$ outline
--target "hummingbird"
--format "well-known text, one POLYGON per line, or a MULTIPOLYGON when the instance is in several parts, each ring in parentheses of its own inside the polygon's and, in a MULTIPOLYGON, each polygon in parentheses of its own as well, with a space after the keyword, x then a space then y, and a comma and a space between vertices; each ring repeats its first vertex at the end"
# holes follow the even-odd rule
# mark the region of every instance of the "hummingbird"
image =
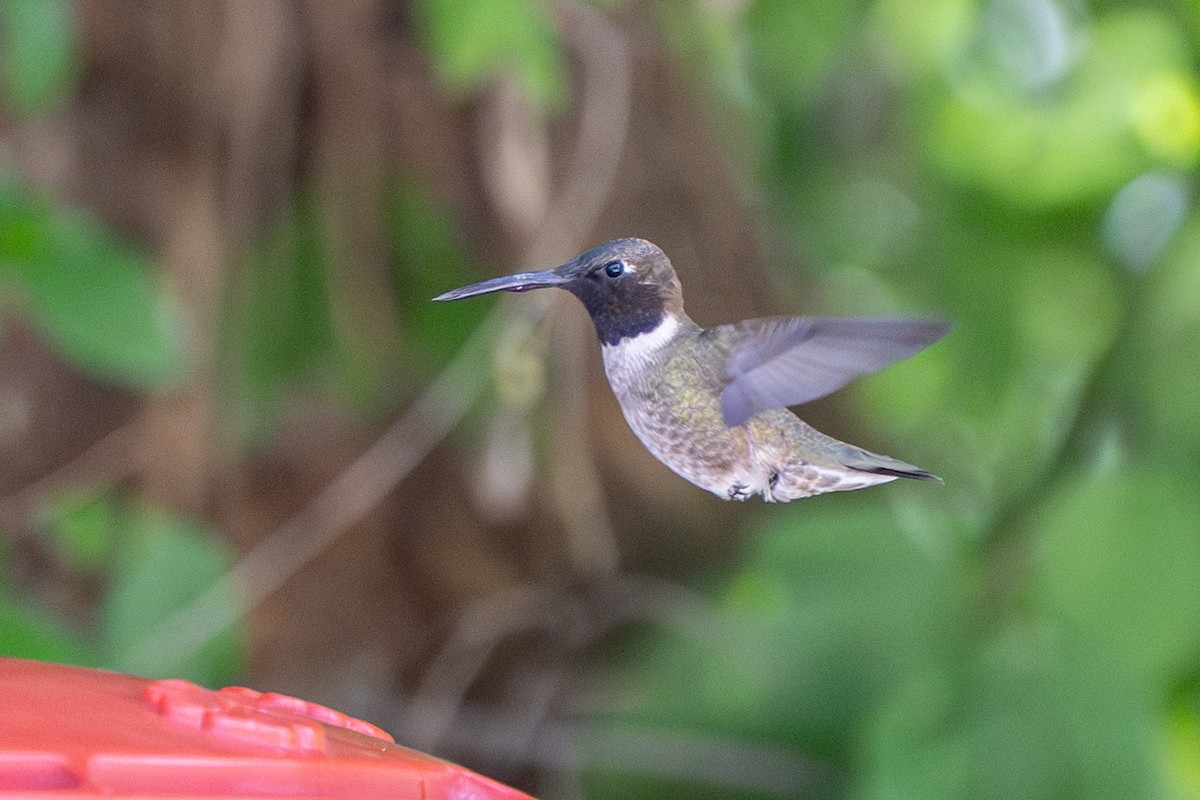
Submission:
POLYGON ((479 282, 443 293, 433 300, 448 301, 499 291, 515 292, 554 287, 573 293, 589 312, 600 342, 604 369, 627 423, 650 453, 684 479, 725 499, 745 500, 759 494, 768 502, 785 502, 826 492, 858 489, 902 477, 942 482, 940 478, 912 464, 854 446, 821 433, 787 409, 830 394, 853 379, 910 356, 943 337, 950 327, 941 320, 914 318, 767 317, 703 328, 684 312, 682 286, 666 253, 644 239, 624 238, 603 243, 550 270, 514 274, 479 282))

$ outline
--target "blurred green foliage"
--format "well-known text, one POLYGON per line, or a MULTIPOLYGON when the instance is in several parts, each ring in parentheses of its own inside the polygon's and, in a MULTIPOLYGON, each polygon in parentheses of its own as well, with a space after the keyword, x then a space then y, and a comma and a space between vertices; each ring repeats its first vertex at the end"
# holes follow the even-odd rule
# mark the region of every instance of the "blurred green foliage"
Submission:
MULTIPOLYGON (((145 637, 159 631, 161 623, 177 624, 173 616, 218 583, 232 563, 233 552, 207 527, 157 509, 125 509, 118 518, 120 538, 107 560, 109 583, 99 611, 98 640, 106 664, 123 671, 140 672, 143 661, 141 650, 147 645, 145 637)), ((241 646, 237 632, 227 627, 205 641, 197 651, 172 670, 206 686, 223 686, 240 672, 241 646)), ((228 619, 237 619, 231 594, 223 598, 224 607, 218 612, 228 619)))
MULTIPOLYGON (((160 510, 132 506, 111 492, 71 492, 43 499, 37 530, 55 569, 65 576, 64 584, 98 590, 96 619, 69 619, 28 587, 14 585, 0 568, 0 654, 140 672, 140 660, 131 657, 146 636, 211 585, 227 570, 232 558, 213 531, 160 510)), ((183 321, 178 308, 163 291, 147 257, 89 214, 55 205, 8 176, 0 173, 0 312, 30 321, 66 361, 95 378, 138 390, 164 389, 180 381, 188 372, 183 321)), ((74 81, 76 54, 71 8, 65 0, 8 0, 0 6, 0 83, 5 107, 21 116, 43 113, 68 96, 74 81)), ((240 645, 233 630, 225 630, 170 673, 212 685, 227 683, 240 669, 240 645)), ((6 539, 0 539, 0 567, 5 566, 6 539)))
POLYGON ((538 108, 560 107, 564 98, 565 85, 560 48, 549 5, 525 0, 414 0, 415 16, 434 65, 447 85, 460 92, 479 89, 497 73, 513 80, 521 92, 538 108))
MULTIPOLYGON (((1016 0, 749 0, 743 3, 651 2, 656 29, 637 33, 665 46, 703 89, 784 250, 803 260, 822 290, 820 312, 858 314, 899 309, 945 312, 957 322, 953 335, 921 356, 860 383, 858 430, 946 477, 947 487, 900 485, 769 509, 755 521, 748 553, 714 593, 726 634, 709 640, 666 629, 632 643, 621 666, 624 707, 597 713, 584 723, 764 747, 812 765, 817 795, 853 798, 1200 798, 1200 427, 1196 411, 1200 318, 1200 216, 1194 203, 1200 142, 1200 9, 1195 4, 1016 0)), ((70 363, 98 378, 138 389, 162 389, 188 375, 184 322, 143 257, 98 223, 7 180, 0 183, 0 311, 19 308, 70 363)), ((222 574, 230 556, 201 525, 100 492, 52 497, 38 530, 58 569, 99 587, 98 613, 89 626, 0 584, 0 638, 7 653, 133 670, 141 636, 185 606, 222 574)), ((240 263, 222 316, 224 397, 241 440, 264 436, 290 393, 313 384, 353 397, 360 383, 339 340, 317 203, 301 190, 240 263)), ((516 0, 416 0, 415 21, 435 68, 452 90, 467 93, 502 72, 541 110, 570 107, 565 55, 550 5, 516 0)), ((429 376, 454 353, 484 312, 482 303, 439 314, 427 298, 478 277, 450 216, 423 186, 398 181, 380 210, 392 251, 394 298, 406 339, 404 373, 429 376)), ((19 117, 44 112, 72 88, 76 57, 64 1, 12 0, 0 5, 4 106, 19 117)), ((584 753, 592 797, 734 796, 727 784, 608 763, 584 753)), ((181 672, 211 685, 227 680, 240 661, 236 634, 223 632, 181 672)), ((605 3, 599 13, 624 14, 634 3, 605 3)))
POLYGON ((482 320, 487 306, 477 304, 450 318, 429 300, 449 286, 464 285, 484 277, 483 269, 461 240, 456 220, 433 199, 428 188, 410 180, 398 180, 393 182, 385 198, 383 216, 388 243, 395 263, 394 280, 396 302, 408 345, 405 356, 411 369, 430 375, 448 362, 482 320))
POLYGON ((100 224, 82 213, 53 206, 17 184, 0 176, 0 299, 21 304, 43 334, 67 358, 87 373, 135 388, 156 388, 180 379, 187 368, 181 321, 175 305, 161 292, 147 258, 100 224))
MULTIPOLYGON (((380 375, 356 376, 352 343, 343 342, 335 317, 331 258, 316 200, 304 191, 284 208, 273 225, 252 245, 234 273, 221 318, 223 389, 230 422, 239 442, 258 443, 276 431, 285 402, 297 393, 316 390, 363 409, 393 408, 397 398, 382 391, 397 389, 380 375)), ((427 187, 408 179, 391 181, 379 209, 385 233, 393 299, 405 341, 400 363, 386 365, 395 373, 429 378, 452 357, 481 319, 485 308, 476 305, 449 319, 428 300, 456 282, 470 283, 482 272, 461 241, 454 218, 438 204, 427 187)))
MULTIPOLYGON (((1196 354, 1200 352, 1200 216, 1194 207, 1195 169, 1200 151, 1200 79, 1194 8, 1115 3, 1087 5, 1044 0, 826 3, 753 0, 733 10, 701 3, 659 5, 680 32, 675 50, 726 112, 729 130, 767 197, 779 232, 819 272, 830 313, 862 313, 865 306, 945 310, 957 323, 948 340, 912 361, 861 383, 862 419, 918 463, 935 465, 948 480, 944 490, 908 485, 772 510, 719 602, 737 633, 719 641, 696 641, 669 632, 636 646, 626 673, 639 710, 596 719, 600 727, 617 720, 663 737, 701 735, 789 748, 818 760, 821 796, 875 798, 1200 797, 1200 423, 1195 414, 1196 354)), ((607 765, 593 774, 594 797, 734 796, 730 789, 607 765)))
MULTIPOLYGON (((35 590, 0 569, 0 650, 1 654, 105 667, 145 674, 146 637, 178 622, 174 616, 220 582, 233 558, 213 529, 106 490, 71 492, 42 501, 37 531, 58 582, 96 590, 99 599, 86 619, 68 618, 35 590)), ((185 315, 163 288, 148 258, 95 218, 42 197, 15 179, 0 173, 0 312, 34 325, 65 361, 96 379, 140 391, 168 390, 191 377, 185 315)), ((219 370, 223 412, 237 443, 259 443, 277 429, 287 398, 314 388, 361 407, 377 406, 385 383, 381 376, 357 374, 355 356, 335 321, 331 257, 320 207, 309 190, 300 190, 251 246, 235 270, 221 315, 219 370)), ((426 377, 445 362, 480 320, 470 309, 451 323, 431 316, 429 300, 455 275, 465 284, 479 275, 456 236, 454 222, 423 186, 396 180, 380 209, 395 264, 395 299, 412 342, 402 371, 426 377)), ((24 117, 51 112, 73 89, 77 54, 69 2, 15 0, 0 4, 0 84, 6 109, 24 117)), ((169 671, 211 686, 230 682, 240 669, 241 647, 236 631, 225 629, 169 671)), ((526 86, 548 101, 558 89, 548 50, 540 63, 519 63, 526 86)), ((529 42, 551 44, 547 18, 533 14, 529 42)), ((466 63, 451 76, 468 84, 480 66, 466 63)))
POLYGON ((233 277, 222 318, 222 344, 225 394, 231 423, 240 440, 258 441, 271 432, 287 391, 339 372, 336 368, 336 347, 327 282, 328 256, 320 235, 321 228, 314 199, 304 196, 293 199, 248 252, 233 277))
MULTIPOLYGON (((65 619, 28 592, 19 592, 0 575, 0 654, 123 670, 137 674, 146 674, 141 650, 155 643, 143 637, 156 635, 182 610, 220 579, 232 563, 232 554, 210 528, 160 510, 133 504, 108 491, 71 491, 47 500, 39 515, 39 534, 55 561, 55 567, 70 577, 69 583, 91 587, 98 595, 94 620, 65 619)), ((206 642, 196 653, 172 667, 168 676, 181 676, 208 685, 224 685, 240 672, 242 647, 236 632, 227 628, 206 642)))
POLYGON ((21 115, 34 114, 66 97, 74 81, 77 57, 70 4, 68 0, 5 0, 0 6, 0 89, 5 107, 21 115))

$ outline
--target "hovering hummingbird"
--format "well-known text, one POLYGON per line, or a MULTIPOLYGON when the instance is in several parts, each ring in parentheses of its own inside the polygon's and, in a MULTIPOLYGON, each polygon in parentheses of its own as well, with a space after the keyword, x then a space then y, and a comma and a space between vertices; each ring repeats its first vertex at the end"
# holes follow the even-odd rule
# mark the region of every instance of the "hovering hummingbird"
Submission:
POLYGON ((822 434, 786 409, 834 392, 855 377, 875 371, 915 353, 941 338, 949 328, 944 322, 924 319, 770 317, 702 329, 684 311, 681 285, 668 257, 656 244, 628 237, 603 243, 551 270, 515 274, 476 283, 441 294, 434 301, 453 300, 498 291, 518 292, 547 287, 563 288, 579 298, 590 314, 600 341, 606 374, 629 426, 652 454, 681 477, 725 499, 744 500, 759 493, 768 501, 784 502, 825 492, 857 489, 902 477, 942 481, 914 465, 859 448, 822 434))

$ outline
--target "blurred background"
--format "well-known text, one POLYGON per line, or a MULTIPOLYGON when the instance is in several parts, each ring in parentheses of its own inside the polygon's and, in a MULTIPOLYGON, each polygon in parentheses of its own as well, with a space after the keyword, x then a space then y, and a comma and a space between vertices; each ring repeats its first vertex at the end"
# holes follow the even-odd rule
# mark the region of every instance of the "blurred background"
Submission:
POLYGON ((1200 4, 1183 0, 852 0, 346 0, 236 0, 146 4, 125 0, 3 0, 0 28, 0 653, 293 693, 373 721, 406 743, 458 761, 545 798, 1200 798, 1200 225, 1195 183, 1200 144, 1200 4), (565 292, 431 304, 433 294, 492 275, 551 266, 618 235, 651 238, 673 256, 694 318, 705 326, 764 314, 940 314, 956 321, 954 333, 924 353, 804 409, 818 429, 942 474, 945 487, 907 482, 777 506, 725 503, 672 475, 637 444, 606 386, 588 317, 565 292))

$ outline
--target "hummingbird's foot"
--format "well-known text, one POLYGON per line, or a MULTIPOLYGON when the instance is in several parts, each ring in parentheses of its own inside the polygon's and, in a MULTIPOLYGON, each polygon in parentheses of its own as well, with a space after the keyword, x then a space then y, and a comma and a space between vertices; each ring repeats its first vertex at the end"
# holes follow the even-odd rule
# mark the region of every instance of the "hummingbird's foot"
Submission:
POLYGON ((728 499, 733 500, 746 501, 752 494, 748 485, 739 482, 732 485, 728 490, 728 499))

